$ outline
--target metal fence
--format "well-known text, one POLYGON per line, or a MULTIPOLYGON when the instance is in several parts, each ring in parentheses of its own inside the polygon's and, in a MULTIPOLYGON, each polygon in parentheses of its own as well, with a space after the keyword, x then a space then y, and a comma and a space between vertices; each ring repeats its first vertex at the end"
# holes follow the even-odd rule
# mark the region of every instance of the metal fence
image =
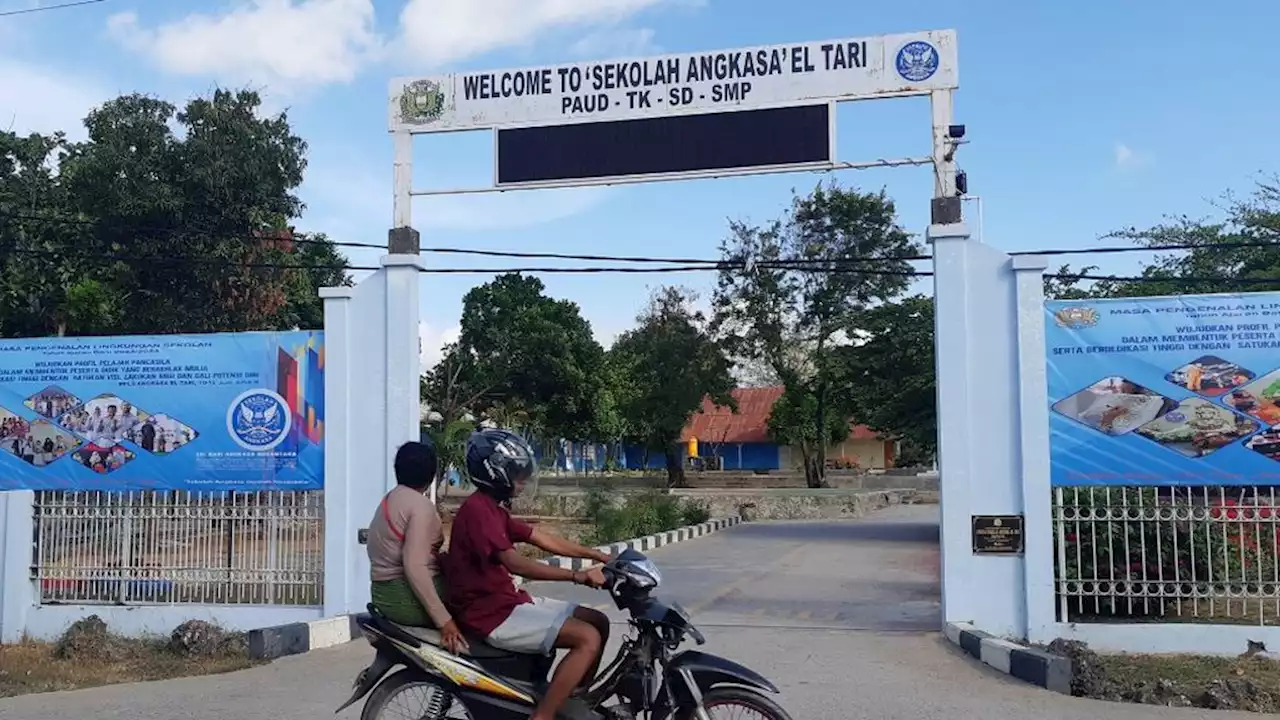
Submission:
POLYGON ((167 491, 141 491, 121 493, 42 491, 35 494, 35 543, 32 573, 43 603, 182 604, 252 604, 315 606, 323 604, 324 493, 275 491, 248 493, 167 491))
POLYGON ((1143 488, 1100 487, 1054 488, 1054 510, 1056 549, 1055 573, 1059 622, 1185 622, 1280 625, 1280 492, 1273 486, 1251 487, 1143 488))

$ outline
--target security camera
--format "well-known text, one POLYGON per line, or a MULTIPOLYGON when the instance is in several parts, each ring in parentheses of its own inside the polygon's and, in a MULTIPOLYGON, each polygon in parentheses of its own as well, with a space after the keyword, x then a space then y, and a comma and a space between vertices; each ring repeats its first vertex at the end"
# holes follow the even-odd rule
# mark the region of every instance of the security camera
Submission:
POLYGON ((966 133, 966 126, 962 124, 952 125, 948 126, 948 137, 957 140, 962 139, 966 133))

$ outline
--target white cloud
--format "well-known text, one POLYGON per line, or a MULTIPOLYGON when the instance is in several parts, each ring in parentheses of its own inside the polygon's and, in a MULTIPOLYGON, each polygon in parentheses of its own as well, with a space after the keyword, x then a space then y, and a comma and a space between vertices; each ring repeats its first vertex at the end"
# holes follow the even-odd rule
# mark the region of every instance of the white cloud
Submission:
MULTIPOLYGON (((221 81, 266 84, 275 92, 351 81, 363 68, 384 57, 393 44, 378 33, 373 0, 240 0, 224 13, 194 13, 168 23, 147 27, 136 12, 123 12, 108 18, 108 31, 116 40, 168 72, 180 76, 211 77, 221 81)), ((501 49, 527 45, 554 31, 612 27, 643 10, 662 4, 678 4, 689 0, 408 0, 399 16, 399 28, 394 44, 398 56, 418 67, 437 68, 501 49)), ((649 42, 651 31, 615 31, 614 41, 649 42)))
POLYGON ((83 140, 87 134, 82 120, 92 108, 110 98, 110 93, 80 76, 64 74, 47 67, 0 58, 0 128, 24 134, 32 132, 49 133, 60 130, 66 132, 72 140, 83 140))
POLYGON ((1123 143, 1117 143, 1114 152, 1114 163, 1116 168, 1122 170, 1127 170, 1136 168, 1146 164, 1148 158, 1144 155, 1139 153, 1123 143))
POLYGON ((143 27, 137 14, 129 11, 112 16, 107 22, 110 34, 130 49, 149 58, 163 70, 176 75, 212 77, 223 81, 265 83, 280 91, 352 80, 364 65, 379 56, 385 41, 376 33, 373 1, 367 0, 249 0, 220 15, 196 13, 153 28, 143 27))
POLYGON ((552 31, 614 25, 646 9, 659 5, 667 0, 409 0, 400 16, 401 32, 401 53, 428 67, 438 67, 470 58, 501 48, 525 45, 552 31))
POLYGON ((573 55, 586 58, 633 57, 662 53, 662 49, 653 42, 655 32, 649 28, 606 28, 586 35, 573 44, 570 49, 573 55))
POLYGON ((460 334, 460 326, 454 326, 439 330, 426 322, 419 322, 420 356, 421 366, 424 373, 435 367, 441 360, 444 346, 457 341, 460 334))

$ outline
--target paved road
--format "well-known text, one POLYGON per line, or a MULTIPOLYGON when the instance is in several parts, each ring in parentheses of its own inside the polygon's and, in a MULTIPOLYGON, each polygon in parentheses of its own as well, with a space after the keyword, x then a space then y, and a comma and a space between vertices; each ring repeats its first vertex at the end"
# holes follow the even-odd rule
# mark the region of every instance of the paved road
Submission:
MULTIPOLYGON (((767 674, 783 689, 783 702, 796 720, 952 720, 974 716, 990 720, 1160 720, 1200 718, 1258 720, 1256 715, 1122 705, 1063 697, 1011 680, 960 654, 935 632, 939 626, 937 506, 894 507, 864 521, 761 523, 738 526, 709 537, 653 551, 651 555, 664 571, 664 594, 689 608, 709 639, 707 650, 723 654, 767 674)), ((328 716, 344 698, 352 678, 371 656, 366 645, 354 643, 278 661, 264 667, 226 675, 0 700, 0 718, 7 720, 62 720, 79 717, 109 720, 308 720, 328 716)), ((539 591, 595 604, 605 599, 583 588, 542 586, 539 591)), ((358 717, 358 708, 344 712, 340 720, 358 717)))

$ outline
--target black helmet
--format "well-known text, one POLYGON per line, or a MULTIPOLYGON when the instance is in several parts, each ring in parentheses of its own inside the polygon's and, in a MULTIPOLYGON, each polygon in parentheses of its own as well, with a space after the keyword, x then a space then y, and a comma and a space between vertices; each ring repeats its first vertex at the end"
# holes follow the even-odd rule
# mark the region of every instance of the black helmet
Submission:
POLYGON ((484 428, 472 433, 467 442, 466 455, 467 472, 478 488, 501 502, 511 498, 516 483, 532 476, 536 468, 536 461, 532 450, 524 439, 509 431, 495 428, 484 428))

